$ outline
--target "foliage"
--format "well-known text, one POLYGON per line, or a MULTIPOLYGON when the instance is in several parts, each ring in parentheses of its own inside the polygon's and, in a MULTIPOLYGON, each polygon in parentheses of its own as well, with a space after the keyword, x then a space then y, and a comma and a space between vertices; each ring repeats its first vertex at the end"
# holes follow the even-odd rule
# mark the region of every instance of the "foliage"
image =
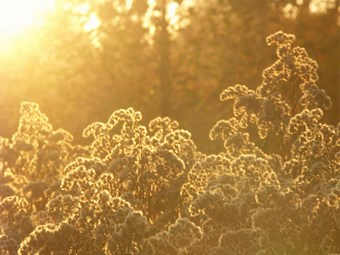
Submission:
POLYGON ((1 137, 0 144, 0 220, 0 254, 155 254, 193 255, 252 254, 336 254, 340 252, 339 200, 340 190, 339 148, 340 128, 327 124, 323 120, 323 112, 331 107, 331 101, 323 89, 317 86, 317 63, 309 57, 304 48, 293 46, 296 36, 280 32, 267 36, 267 43, 276 47, 277 60, 263 71, 261 84, 254 89, 238 84, 223 91, 220 96, 221 101, 233 100, 233 116, 218 121, 210 130, 210 139, 222 139, 224 149, 218 154, 204 154, 198 150, 188 131, 179 128, 179 124, 167 117, 158 117, 150 121, 148 126, 142 125, 142 114, 132 108, 114 111, 106 122, 94 122, 84 129, 83 136, 93 140, 90 145, 76 146, 72 144, 72 135, 61 129, 54 130, 47 118, 39 109, 37 104, 22 102, 18 131, 9 139, 1 137))

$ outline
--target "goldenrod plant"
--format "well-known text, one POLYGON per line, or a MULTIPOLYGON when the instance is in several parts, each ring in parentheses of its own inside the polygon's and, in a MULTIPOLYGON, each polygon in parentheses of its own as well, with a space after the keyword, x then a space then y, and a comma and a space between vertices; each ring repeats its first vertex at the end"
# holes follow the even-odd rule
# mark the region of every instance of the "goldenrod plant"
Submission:
POLYGON ((287 255, 340 254, 340 174, 339 163, 340 125, 334 126, 324 122, 322 114, 332 106, 330 97, 318 85, 317 63, 309 57, 305 49, 294 45, 295 36, 279 31, 267 37, 267 43, 276 47, 277 60, 263 71, 261 84, 253 89, 241 84, 226 88, 220 95, 221 101, 232 100, 232 117, 217 121, 210 131, 210 139, 222 140, 223 146, 219 153, 209 154, 201 152, 196 146, 190 132, 180 128, 178 122, 167 117, 157 117, 144 126, 141 112, 128 108, 114 111, 106 122, 95 122, 84 128, 83 136, 92 141, 86 145, 74 145, 71 133, 61 129, 54 129, 36 103, 22 102, 18 131, 10 138, 0 137, 0 254, 9 255, 45 254, 154 255, 287 255))

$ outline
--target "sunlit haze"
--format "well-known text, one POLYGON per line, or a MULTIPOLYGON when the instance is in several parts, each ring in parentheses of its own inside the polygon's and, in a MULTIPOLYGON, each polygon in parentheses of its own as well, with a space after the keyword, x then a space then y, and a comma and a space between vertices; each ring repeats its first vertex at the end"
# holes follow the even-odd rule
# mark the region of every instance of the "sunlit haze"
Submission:
POLYGON ((41 24, 43 16, 53 9, 53 5, 56 0, 0 0, 0 50, 5 51, 13 44, 13 40, 21 36, 26 30, 30 28, 41 24))
POLYGON ((55 0, 0 0, 0 34, 1 38, 16 35, 20 33, 24 30, 33 25, 39 22, 39 18, 52 8, 55 0))

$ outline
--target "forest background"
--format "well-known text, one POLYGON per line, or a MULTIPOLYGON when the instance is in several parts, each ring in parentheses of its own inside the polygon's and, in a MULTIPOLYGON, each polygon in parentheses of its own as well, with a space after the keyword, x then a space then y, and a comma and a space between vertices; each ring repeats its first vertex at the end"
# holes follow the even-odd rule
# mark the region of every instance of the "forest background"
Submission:
MULTIPOLYGON (((53 9, 45 18, 41 26, 29 29, 8 47, 1 47, 0 55, 0 135, 8 137, 16 131, 19 115, 20 101, 36 101, 54 126, 66 129, 75 135, 75 142, 82 143, 81 131, 91 122, 105 120, 114 110, 131 107, 142 112, 145 123, 158 116, 168 116, 178 121, 183 129, 190 130, 199 148, 206 152, 219 151, 218 143, 210 143, 208 133, 216 121, 232 115, 232 108, 218 100, 222 90, 237 83, 254 88, 262 82, 261 72, 276 59, 275 51, 266 45, 265 37, 279 30, 296 35, 298 45, 302 46, 319 65, 319 86, 331 96, 333 104, 331 110, 325 113, 326 122, 336 124, 339 120, 340 99, 339 92, 339 2, 334 0, 189 0, 158 0, 113 0, 109 1, 89 0, 56 0, 53 9)), ((294 86, 290 86, 288 93, 294 94, 294 86)))

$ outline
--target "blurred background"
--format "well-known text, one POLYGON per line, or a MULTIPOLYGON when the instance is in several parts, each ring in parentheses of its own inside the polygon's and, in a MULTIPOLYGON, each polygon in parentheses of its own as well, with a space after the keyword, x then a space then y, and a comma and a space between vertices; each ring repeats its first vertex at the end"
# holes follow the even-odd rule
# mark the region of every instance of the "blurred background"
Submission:
POLYGON ((305 47, 310 56, 319 63, 319 85, 332 97, 333 107, 325 116, 328 123, 336 124, 339 120, 340 98, 339 87, 340 83, 339 2, 334 0, 149 0, 9 0, 0 2, 0 136, 9 136, 17 130, 20 101, 37 102, 55 128, 63 128, 74 134, 76 142, 82 143, 81 133, 86 126, 95 121, 106 121, 113 111, 122 108, 131 107, 142 112, 145 123, 158 116, 168 116, 179 121, 181 127, 190 131, 202 152, 214 152, 219 146, 209 141, 209 130, 217 120, 231 116, 231 104, 219 102, 219 95, 224 89, 237 83, 254 88, 261 83, 263 69, 272 64, 276 59, 275 48, 266 46, 266 36, 279 30, 297 35, 296 45, 305 47))

